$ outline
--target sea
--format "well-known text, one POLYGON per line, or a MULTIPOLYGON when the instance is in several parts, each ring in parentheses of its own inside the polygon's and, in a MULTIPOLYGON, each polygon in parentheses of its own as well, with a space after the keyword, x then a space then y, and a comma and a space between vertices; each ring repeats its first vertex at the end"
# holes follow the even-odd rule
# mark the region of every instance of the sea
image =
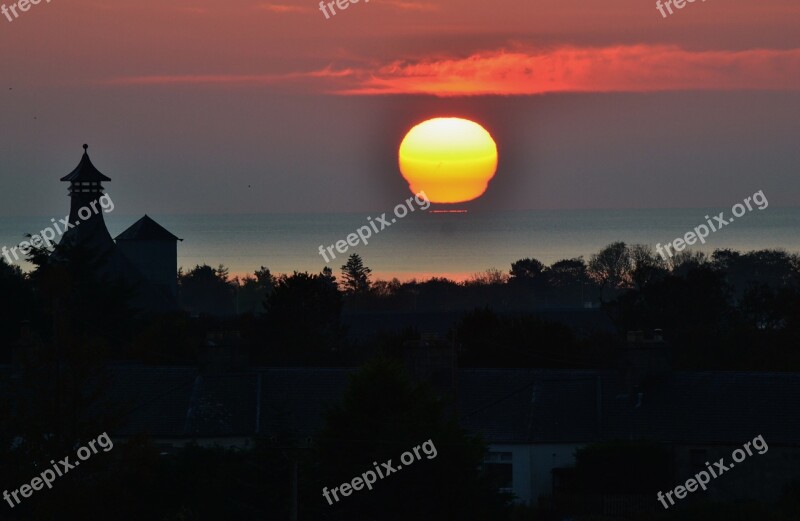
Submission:
MULTIPOLYGON (((533 257, 548 265, 561 259, 590 256, 614 241, 655 245, 669 243, 706 222, 706 215, 713 216, 725 211, 725 220, 731 217, 731 208, 691 209, 553 210, 449 213, 415 211, 402 218, 387 214, 389 225, 368 239, 368 243, 349 247, 344 255, 334 250, 336 258, 323 259, 318 248, 336 245, 381 213, 319 214, 201 215, 150 215, 158 222, 183 240, 178 245, 178 265, 186 270, 198 265, 225 266, 232 276, 245 276, 264 266, 276 274, 298 271, 320 272, 324 266, 331 266, 336 274, 351 253, 358 253, 377 278, 421 279, 433 276, 464 280, 491 268, 508 271, 512 262, 522 258, 533 257)), ((726 248, 744 251, 777 248, 800 253, 800 208, 775 208, 770 206, 763 210, 753 209, 707 237, 705 245, 698 244, 690 248, 708 253, 726 248)), ((0 245, 15 246, 29 233, 34 234, 51 224, 50 217, 0 217, 0 245)), ((104 216, 112 236, 117 236, 140 217, 111 213, 104 216)), ((22 261, 20 266, 27 271, 32 266, 22 261)))

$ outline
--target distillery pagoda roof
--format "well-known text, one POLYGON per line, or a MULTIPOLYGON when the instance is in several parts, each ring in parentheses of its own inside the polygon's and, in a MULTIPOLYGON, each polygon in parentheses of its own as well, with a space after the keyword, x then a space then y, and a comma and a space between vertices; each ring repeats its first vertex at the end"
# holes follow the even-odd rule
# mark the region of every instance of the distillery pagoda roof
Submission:
POLYGON ((147 215, 146 215, 115 238, 118 241, 122 240, 157 241, 162 240, 181 241, 181 239, 171 233, 147 215))
POLYGON ((70 182, 107 182, 112 180, 100 172, 92 163, 88 155, 88 145, 83 144, 84 152, 79 165, 69 174, 61 179, 61 181, 70 182))

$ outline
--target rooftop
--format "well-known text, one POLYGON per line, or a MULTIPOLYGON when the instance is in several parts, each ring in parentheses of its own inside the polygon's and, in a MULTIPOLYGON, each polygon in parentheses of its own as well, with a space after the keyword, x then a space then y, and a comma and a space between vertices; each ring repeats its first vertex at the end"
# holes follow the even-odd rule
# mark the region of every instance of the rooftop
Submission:
POLYGON ((84 152, 80 162, 76 168, 69 174, 61 179, 61 181, 70 182, 107 182, 112 180, 100 172, 92 163, 88 155, 88 145, 83 144, 84 152))
MULTIPOLYGON (((800 373, 674 371, 630 393, 619 373, 613 370, 461 369, 457 375, 458 412, 463 426, 494 444, 572 443, 578 444, 617 439, 646 439, 685 444, 738 444, 759 434, 777 445, 800 445, 800 418, 791 413, 800 409, 800 373)), ((156 437, 180 439, 267 436, 289 433, 298 439, 313 435, 323 424, 323 410, 341 400, 354 368, 255 368, 241 372, 205 374, 192 367, 153 367, 133 365, 111 366, 112 380, 109 396, 127 411, 125 426, 114 433, 123 436, 144 432, 156 437)), ((10 393, 10 367, 0 365, 0 394, 10 393)))
POLYGON ((146 215, 132 225, 126 230, 116 237, 116 241, 132 241, 136 240, 141 241, 183 241, 167 230, 148 216, 146 215))

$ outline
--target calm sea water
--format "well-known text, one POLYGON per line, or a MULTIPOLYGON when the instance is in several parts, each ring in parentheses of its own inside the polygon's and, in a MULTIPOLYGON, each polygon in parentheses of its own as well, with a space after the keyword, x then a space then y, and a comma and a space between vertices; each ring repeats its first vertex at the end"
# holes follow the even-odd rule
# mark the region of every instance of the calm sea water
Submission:
MULTIPOLYGON (((414 212, 369 239, 369 244, 355 247, 328 263, 337 272, 350 252, 359 253, 378 277, 385 278, 395 276, 405 279, 417 276, 443 275, 459 279, 489 268, 508 270, 512 261, 532 256, 547 264, 565 258, 590 255, 611 242, 621 240, 629 243, 664 244, 705 222, 704 216, 724 211, 730 216, 730 208, 668 210, 570 210, 451 214, 414 212)), ((285 273, 293 270, 319 272, 326 263, 317 251, 320 245, 331 245, 367 223, 368 213, 325 215, 233 215, 151 216, 184 241, 179 244, 179 265, 187 268, 197 264, 226 265, 234 275, 249 273, 263 265, 276 273, 285 273)), ((695 248, 709 253, 718 247, 742 250, 778 248, 800 253, 800 208, 768 208, 762 211, 755 209, 709 237, 705 246, 695 248)), ((0 217, 0 246, 17 245, 25 233, 35 233, 51 223, 49 217, 0 217)), ((108 214, 106 220, 113 237, 119 234, 140 217, 108 214)))

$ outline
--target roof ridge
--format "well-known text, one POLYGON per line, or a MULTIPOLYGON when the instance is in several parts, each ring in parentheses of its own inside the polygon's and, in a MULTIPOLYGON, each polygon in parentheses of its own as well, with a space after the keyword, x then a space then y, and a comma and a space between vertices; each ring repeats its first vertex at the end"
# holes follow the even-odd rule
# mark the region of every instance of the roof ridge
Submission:
POLYGON ((174 235, 152 218, 146 214, 138 220, 115 238, 116 241, 150 240, 179 241, 183 240, 174 235))

